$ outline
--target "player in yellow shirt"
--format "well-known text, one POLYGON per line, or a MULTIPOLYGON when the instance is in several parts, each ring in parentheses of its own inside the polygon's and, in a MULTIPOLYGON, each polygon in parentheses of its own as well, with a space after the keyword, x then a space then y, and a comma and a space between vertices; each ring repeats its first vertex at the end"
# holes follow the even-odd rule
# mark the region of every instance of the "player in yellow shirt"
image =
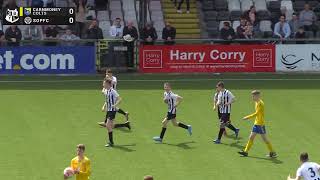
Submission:
POLYGON ((84 154, 85 149, 85 145, 81 144, 80 144, 78 145, 77 146, 77 156, 71 160, 71 167, 74 171, 74 173, 76 176, 76 180, 87 180, 91 179, 89 177, 91 173, 91 168, 90 161, 84 154))
POLYGON ((260 134, 263 140, 266 144, 270 153, 269 154, 268 156, 272 158, 275 158, 277 155, 272 146, 266 135, 265 125, 264 112, 264 103, 261 99, 261 95, 260 91, 256 90, 255 90, 250 94, 252 94, 252 98, 255 103, 255 112, 243 118, 243 120, 247 120, 255 117, 255 120, 253 128, 249 138, 249 140, 244 150, 237 152, 243 156, 248 156, 248 153, 251 148, 253 144, 253 142, 257 134, 260 134))

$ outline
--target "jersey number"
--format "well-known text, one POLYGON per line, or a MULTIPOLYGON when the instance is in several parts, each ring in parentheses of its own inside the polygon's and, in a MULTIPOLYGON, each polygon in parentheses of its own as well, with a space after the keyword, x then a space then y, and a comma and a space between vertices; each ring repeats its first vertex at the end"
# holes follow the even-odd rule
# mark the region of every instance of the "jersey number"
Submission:
MULTIPOLYGON (((312 169, 314 168, 308 168, 309 171, 311 175, 310 177, 313 178, 316 176, 316 172, 312 169)), ((316 178, 318 179, 313 179, 316 180, 320 180, 320 178, 316 178)))

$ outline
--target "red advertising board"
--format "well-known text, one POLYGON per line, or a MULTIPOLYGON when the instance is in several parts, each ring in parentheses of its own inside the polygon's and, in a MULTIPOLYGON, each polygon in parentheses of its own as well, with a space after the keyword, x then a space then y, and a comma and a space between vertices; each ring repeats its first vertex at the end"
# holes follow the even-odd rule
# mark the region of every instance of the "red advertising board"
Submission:
POLYGON ((275 72, 275 45, 179 45, 169 46, 161 45, 149 46, 140 46, 140 71, 146 73, 180 73, 203 72, 275 72))

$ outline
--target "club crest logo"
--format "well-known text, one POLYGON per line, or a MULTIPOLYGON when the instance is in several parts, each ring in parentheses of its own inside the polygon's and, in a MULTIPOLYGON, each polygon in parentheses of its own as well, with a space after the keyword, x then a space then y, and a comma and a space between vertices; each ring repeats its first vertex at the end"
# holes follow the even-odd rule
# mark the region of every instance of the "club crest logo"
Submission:
POLYGON ((17 22, 19 19, 19 14, 17 9, 12 10, 8 9, 7 8, 5 20, 8 22, 13 23, 17 22))

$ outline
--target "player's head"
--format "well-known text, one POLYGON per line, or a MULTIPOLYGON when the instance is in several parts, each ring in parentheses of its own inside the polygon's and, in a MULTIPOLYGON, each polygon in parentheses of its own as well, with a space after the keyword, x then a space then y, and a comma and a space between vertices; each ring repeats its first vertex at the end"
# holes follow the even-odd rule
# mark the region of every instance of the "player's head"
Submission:
POLYGON ((309 160, 308 153, 306 152, 304 152, 300 154, 300 162, 303 163, 308 161, 309 160))
POLYGON ((219 92, 220 91, 225 88, 224 83, 225 82, 219 81, 216 86, 216 88, 219 92))
POLYGON ((107 77, 111 78, 113 75, 112 70, 110 69, 106 69, 106 75, 105 73, 106 77, 107 77))
POLYGON ((85 151, 85 145, 83 144, 78 144, 77 147, 77 155, 79 156, 83 156, 85 151))
POLYGON ((121 18, 117 17, 115 20, 115 22, 114 22, 116 26, 120 26, 121 24, 121 18))
POLYGON ((97 27, 98 26, 98 22, 95 18, 94 20, 92 20, 91 24, 92 26, 97 27))
POLYGON ((167 82, 165 83, 164 84, 164 90, 168 92, 171 91, 171 84, 167 82))
POLYGON ((110 89, 112 86, 112 80, 108 78, 105 78, 103 82, 103 87, 106 89, 110 89))
POLYGON ((251 92, 253 101, 258 101, 260 99, 261 93, 259 90, 254 90, 251 92))
POLYGON ((153 180, 153 176, 149 175, 145 176, 144 175, 144 180, 153 180))

